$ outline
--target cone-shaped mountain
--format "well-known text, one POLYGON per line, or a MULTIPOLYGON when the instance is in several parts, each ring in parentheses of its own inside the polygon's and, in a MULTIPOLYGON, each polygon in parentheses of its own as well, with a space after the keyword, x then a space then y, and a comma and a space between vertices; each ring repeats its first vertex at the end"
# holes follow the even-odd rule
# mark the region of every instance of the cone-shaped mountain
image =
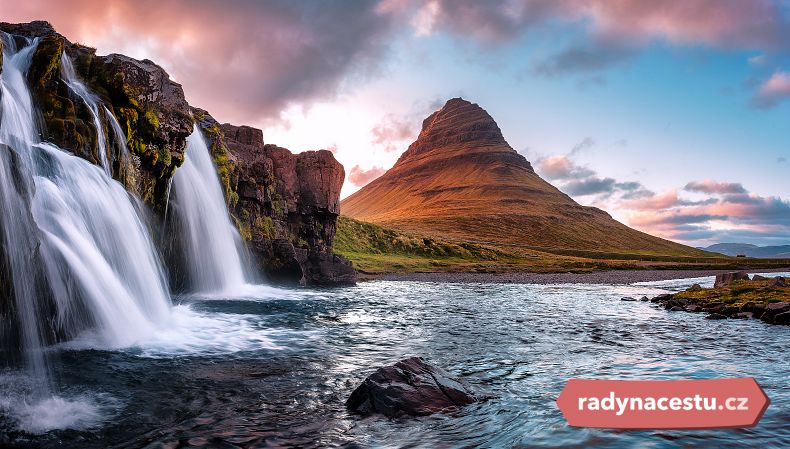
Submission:
POLYGON ((528 161, 507 143, 494 119, 482 107, 460 98, 454 98, 424 120, 419 136, 386 173, 344 200, 341 205, 341 213, 354 218, 409 232, 467 241, 521 246, 661 254, 701 254, 698 250, 649 235, 625 226, 600 209, 580 205, 536 174, 528 161))

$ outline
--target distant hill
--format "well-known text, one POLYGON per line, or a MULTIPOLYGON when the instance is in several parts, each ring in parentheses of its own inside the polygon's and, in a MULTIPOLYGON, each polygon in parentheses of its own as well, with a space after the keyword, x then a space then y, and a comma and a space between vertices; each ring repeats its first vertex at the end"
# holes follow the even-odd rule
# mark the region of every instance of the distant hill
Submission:
POLYGON ((770 246, 758 246, 750 244, 736 243, 719 243, 701 249, 709 251, 731 256, 744 255, 748 257, 761 258, 790 258, 790 245, 770 246))
POLYGON ((383 175, 341 202, 341 213, 359 220, 417 234, 504 248, 517 246, 550 249, 605 251, 646 254, 704 256, 703 251, 646 234, 628 227, 598 208, 582 206, 537 175, 528 161, 507 143, 494 119, 482 107, 456 97, 425 119, 419 136, 401 156, 395 165, 383 175))

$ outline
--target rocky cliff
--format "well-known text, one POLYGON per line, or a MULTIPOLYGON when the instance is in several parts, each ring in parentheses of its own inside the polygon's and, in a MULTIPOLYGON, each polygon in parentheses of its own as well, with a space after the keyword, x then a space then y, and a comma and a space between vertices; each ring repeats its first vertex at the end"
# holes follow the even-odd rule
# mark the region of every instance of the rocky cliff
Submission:
POLYGON ((400 230, 430 236, 497 245, 510 249, 521 247, 649 253, 679 255, 699 254, 700 251, 634 230, 616 221, 600 209, 580 205, 536 174, 528 161, 507 143, 494 119, 480 106, 460 98, 454 98, 424 120, 420 134, 390 170, 343 201, 342 210, 344 215, 400 230))
POLYGON ((187 139, 196 120, 212 143, 213 154, 232 214, 242 235, 249 243, 260 269, 274 280, 307 284, 353 283, 354 274, 347 263, 332 255, 332 243, 344 170, 329 152, 310 152, 294 155, 285 149, 263 143, 261 131, 246 127, 220 126, 207 112, 190 108, 180 84, 173 82, 163 69, 150 60, 141 61, 118 54, 99 56, 92 48, 73 43, 58 33, 46 21, 21 24, 0 23, 0 31, 8 33, 13 43, 21 47, 23 38, 39 39, 28 75, 34 102, 41 112, 42 138, 95 164, 104 159, 108 161, 112 176, 146 203, 160 221, 166 208, 169 184, 175 171, 183 162, 187 139), (68 57, 77 76, 97 98, 100 125, 98 130, 90 109, 69 87, 63 78, 68 57), (125 139, 129 154, 122 154, 115 145, 102 145, 100 133, 114 140, 125 139), (124 136, 115 131, 109 118, 115 118, 124 136), (239 130, 226 138, 223 130, 239 130))
POLYGON ((262 131, 248 126, 221 125, 204 110, 195 109, 194 114, 208 139, 212 154, 217 163, 221 179, 227 193, 228 205, 243 238, 248 242, 256 265, 273 281, 317 285, 347 284, 355 282, 356 274, 348 261, 332 253, 332 247, 339 210, 339 197, 345 174, 343 167, 329 151, 310 151, 294 154, 284 148, 264 143, 262 131))

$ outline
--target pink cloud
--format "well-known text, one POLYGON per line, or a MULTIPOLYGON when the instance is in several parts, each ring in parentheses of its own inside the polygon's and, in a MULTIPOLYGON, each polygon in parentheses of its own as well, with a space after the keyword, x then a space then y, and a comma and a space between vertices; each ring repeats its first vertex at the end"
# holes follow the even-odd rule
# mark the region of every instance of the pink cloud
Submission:
POLYGON ((540 174, 551 180, 582 178, 596 174, 590 169, 578 165, 567 156, 563 155, 556 155, 540 159, 536 163, 536 167, 540 174))
POLYGON ((551 20, 586 23, 595 36, 631 41, 641 41, 660 38, 673 43, 734 48, 759 48, 774 49, 787 47, 787 21, 782 14, 782 2, 767 0, 744 1, 740 0, 672 0, 652 1, 630 0, 525 0, 490 2, 481 2, 473 0, 433 0, 422 4, 401 0, 387 2, 391 8, 416 9, 414 25, 424 35, 442 28, 492 42, 514 38, 526 30, 551 20))
POLYGON ((416 137, 416 131, 412 129, 412 124, 407 120, 400 119, 391 115, 385 118, 370 131, 373 136, 372 143, 383 147, 385 152, 391 152, 399 150, 399 145, 408 139, 412 139, 416 137))
POLYGON ((747 193, 746 189, 739 183, 730 183, 718 182, 711 180, 706 180, 702 181, 693 181, 686 184, 683 190, 714 194, 743 194, 747 193))
POLYGON ((388 45, 395 18, 377 9, 377 0, 358 1, 353 7, 343 3, 315 2, 309 4, 284 0, 265 1, 241 0, 230 2, 215 0, 195 2, 168 0, 79 0, 64 2, 27 0, 19 2, 4 2, 2 10, 3 21, 47 20, 70 40, 97 47, 104 52, 121 52, 140 58, 148 58, 163 66, 183 86, 188 100, 191 104, 205 108, 222 121, 249 123, 269 119, 277 119, 284 108, 293 103, 309 104, 314 101, 334 98, 341 81, 353 70, 368 74, 374 69, 388 45))
POLYGON ((769 78, 762 83, 753 97, 753 103, 760 107, 769 108, 774 106, 783 100, 790 98, 790 73, 781 71, 777 71, 769 78))
POLYGON ((698 189, 684 189, 717 195, 701 201, 694 201, 681 198, 676 190, 642 200, 622 201, 616 207, 626 212, 628 224, 646 232, 666 238, 688 242, 711 242, 735 239, 769 238, 784 241, 790 240, 790 202, 777 197, 764 197, 745 191, 739 183, 716 183, 711 181, 698 183, 702 188, 698 189))
POLYGON ((351 168, 348 177, 349 182, 360 187, 365 185, 377 178, 386 172, 384 168, 376 166, 372 167, 369 169, 364 169, 358 165, 356 165, 351 168))
POLYGON ((671 208, 677 205, 679 201, 678 193, 677 190, 673 190, 660 195, 655 195, 644 198, 623 201, 620 206, 626 209, 642 211, 651 210, 661 210, 671 208))

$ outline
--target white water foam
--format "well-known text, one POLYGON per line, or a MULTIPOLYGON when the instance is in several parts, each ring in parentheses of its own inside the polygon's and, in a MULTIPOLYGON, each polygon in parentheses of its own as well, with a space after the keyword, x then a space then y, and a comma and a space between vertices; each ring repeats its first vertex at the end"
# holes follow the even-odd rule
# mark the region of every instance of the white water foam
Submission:
POLYGON ((144 357, 160 358, 186 356, 225 355, 248 351, 271 350, 284 349, 275 342, 276 337, 285 334, 293 334, 295 331, 286 331, 268 327, 263 318, 257 315, 194 311, 189 305, 179 305, 173 307, 169 326, 156 329, 144 338, 138 340, 131 344, 120 347, 108 347, 103 339, 93 331, 86 331, 73 340, 56 346, 58 348, 80 350, 88 349, 109 350, 120 350, 144 357))
POLYGON ((23 373, 16 371, 5 371, 0 376, 0 413, 8 417, 19 430, 32 434, 41 434, 54 430, 70 429, 77 430, 90 430, 100 427, 120 410, 122 405, 120 401, 106 394, 76 394, 71 396, 57 395, 40 396, 36 394, 34 382, 23 373))

